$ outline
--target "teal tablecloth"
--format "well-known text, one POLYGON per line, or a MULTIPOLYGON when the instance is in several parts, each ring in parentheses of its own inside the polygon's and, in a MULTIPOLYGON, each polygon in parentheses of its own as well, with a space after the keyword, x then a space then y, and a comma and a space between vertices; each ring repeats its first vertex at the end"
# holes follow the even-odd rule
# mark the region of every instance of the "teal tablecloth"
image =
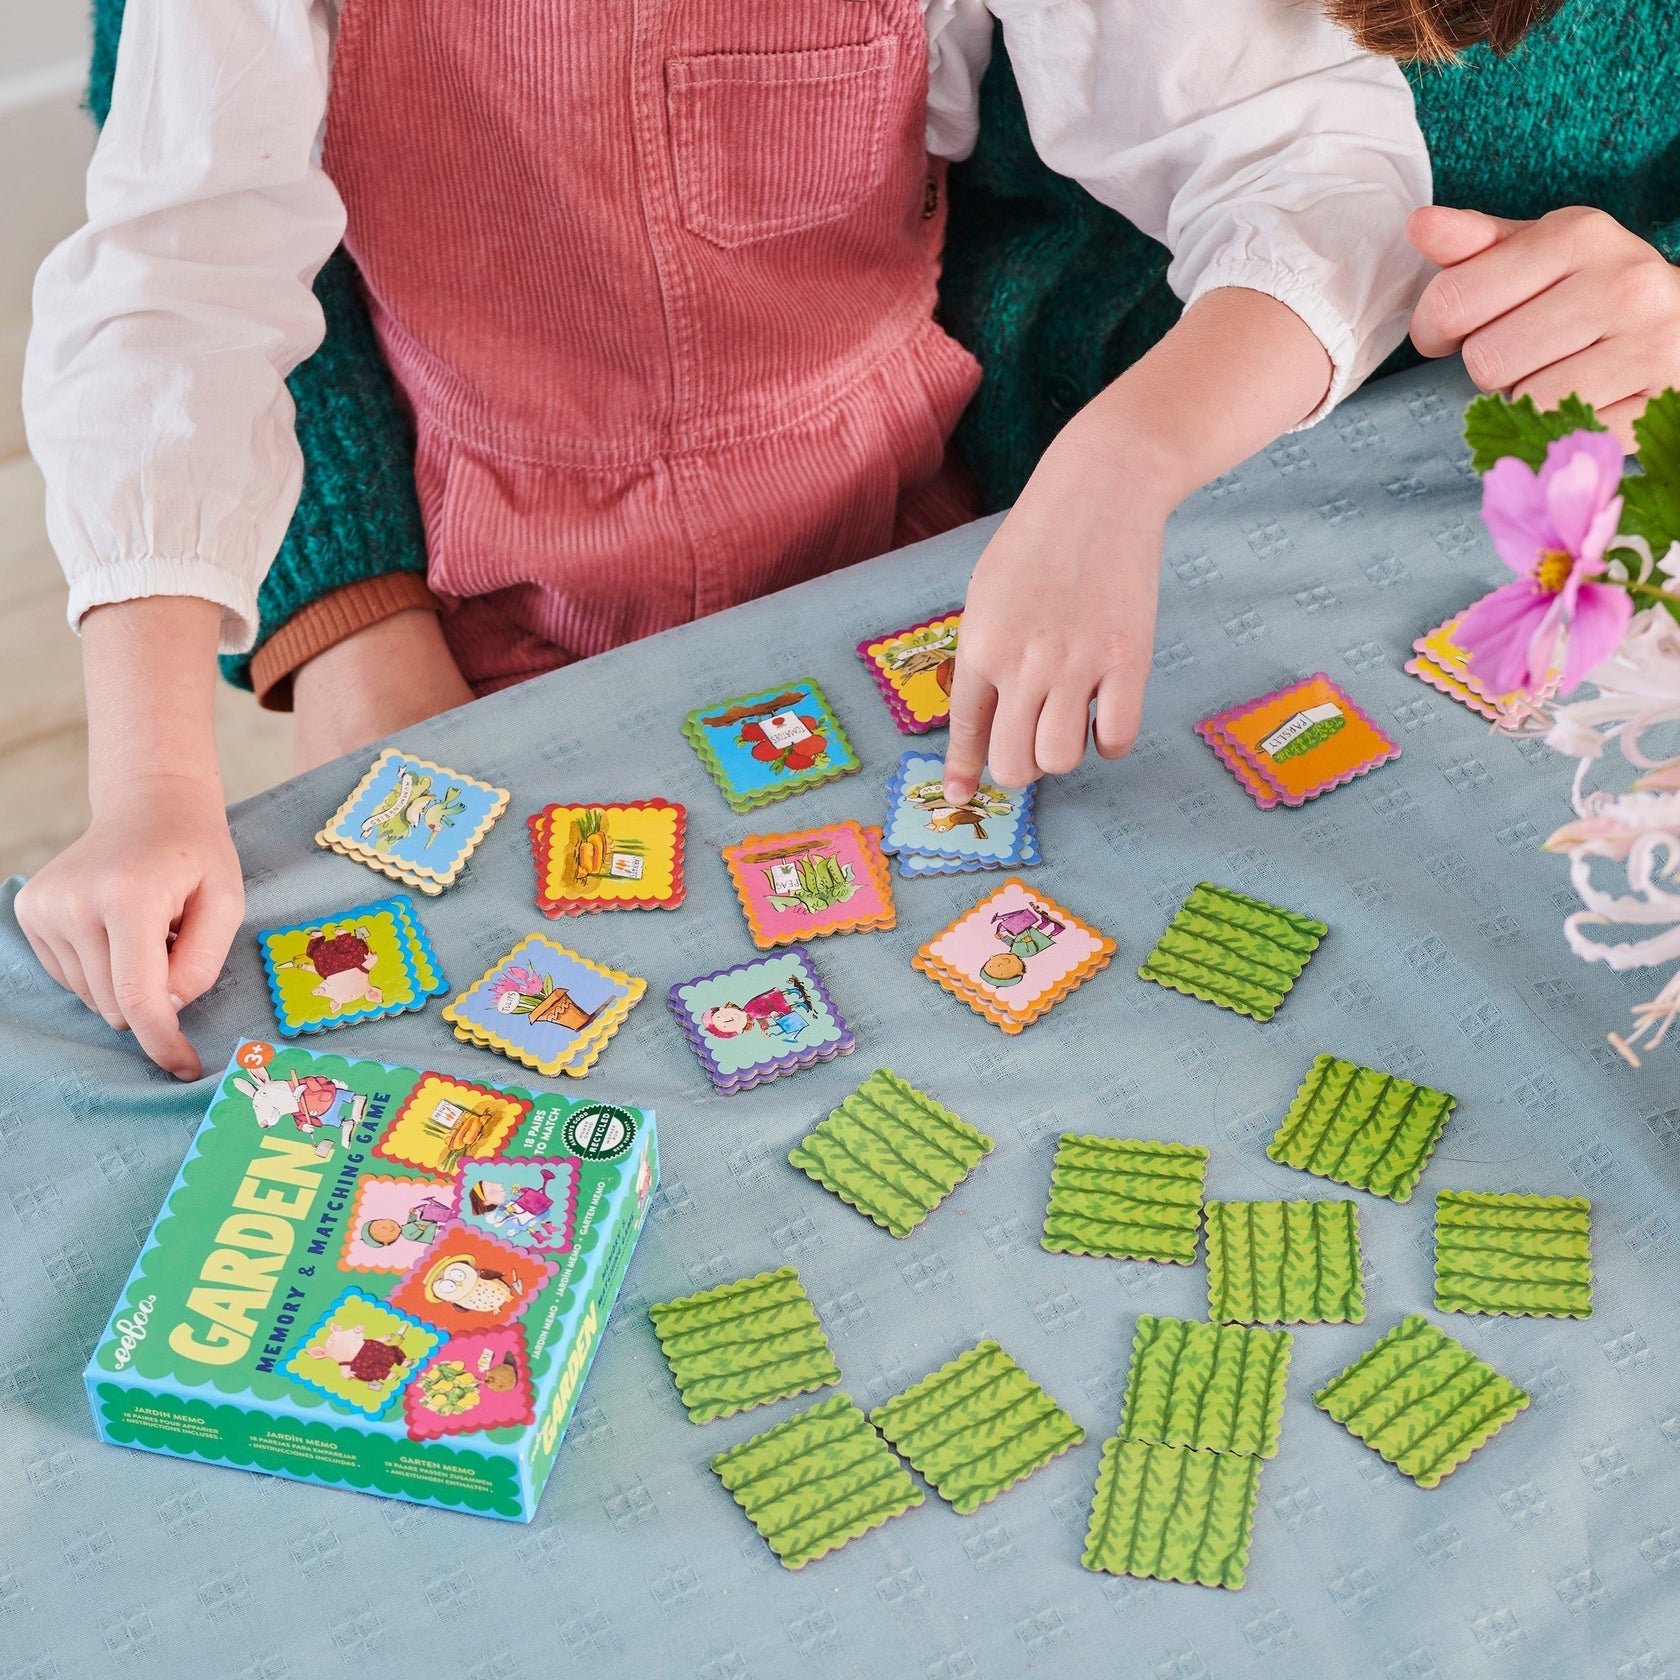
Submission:
MULTIPOLYGON (((513 788, 513 806, 454 891, 420 906, 451 979, 464 982, 536 926, 523 816, 552 798, 670 796, 690 807, 689 902, 679 914, 609 914, 560 925, 584 951, 647 976, 651 989, 587 1084, 658 1107, 667 1179, 537 1520, 529 1529, 104 1447, 92 1437, 79 1372, 181 1157, 210 1086, 178 1087, 42 978, 6 909, 0 929, 0 1430, 0 1676, 531 1676, 582 1673, 703 1677, 1117 1675, 1179 1680, 1260 1675, 1660 1677, 1680 1667, 1680 1045, 1633 1073, 1603 1046, 1645 984, 1578 964, 1561 941, 1566 871, 1536 843, 1566 813, 1567 765, 1536 742, 1513 743, 1400 671, 1411 638, 1499 578, 1457 432, 1467 384, 1443 368, 1391 379, 1197 495, 1171 525, 1145 737, 1123 765, 1096 763, 1041 791, 1042 886, 1121 941, 1116 963, 1020 1038, 1007 1038, 908 967, 914 947, 990 883, 969 876, 898 883, 899 929, 820 941, 814 955, 858 1035, 858 1054, 732 1098, 713 1094, 661 1004, 668 985, 751 954, 717 849, 751 828, 880 815, 883 780, 904 746, 851 646, 957 601, 989 526, 978 526, 561 672, 411 732, 406 745, 513 788), (1239 1593, 1088 1575, 1078 1563, 1100 1442, 1114 1430, 1134 1316, 1204 1313, 1205 1271, 1046 1254, 1037 1245, 1055 1136, 1063 1129, 1195 1141, 1211 1148, 1210 1195, 1241 1198, 1345 1193, 1270 1164, 1263 1147, 1312 1055, 1323 1048, 1454 1091, 1462 1105, 1410 1205, 1364 1198, 1369 1322, 1298 1330, 1280 1455, 1264 1469, 1247 1587, 1239 1593), (796 1574, 781 1570, 706 1465, 711 1456, 809 1402, 792 1401, 700 1428, 687 1423, 644 1313, 647 1303, 788 1262, 801 1269, 858 1401, 877 1403, 983 1336, 997 1337, 1086 1426, 1088 1442, 971 1517, 928 1503, 796 1574), (1589 1322, 1445 1317, 1445 1326, 1532 1393, 1532 1408, 1435 1492, 1420 1491, 1312 1407, 1310 1393, 1408 1310, 1430 1310, 1432 1193, 1443 1186, 1589 1195, 1594 1200, 1595 1310, 1589 1322), (911 1238, 897 1242, 787 1166, 787 1148, 876 1065, 891 1065, 999 1140, 983 1168, 911 1238), (1296 812, 1259 813, 1189 730, 1196 717, 1322 667, 1404 743, 1403 759, 1296 812), (1133 972, 1179 899, 1205 877, 1319 916, 1334 930, 1276 1021, 1266 1027, 1140 982, 1133 972), (677 732, 690 706, 808 673, 825 684, 864 760, 865 772, 746 821, 729 812, 677 732)), ((310 842, 361 766, 344 763, 274 789, 235 812, 253 930, 329 912, 387 890, 378 878, 310 842)), ((187 1021, 208 1062, 271 1023, 254 939, 187 1021)), ((453 1041, 434 1008, 346 1033, 370 1057, 510 1076, 512 1066, 453 1041)))

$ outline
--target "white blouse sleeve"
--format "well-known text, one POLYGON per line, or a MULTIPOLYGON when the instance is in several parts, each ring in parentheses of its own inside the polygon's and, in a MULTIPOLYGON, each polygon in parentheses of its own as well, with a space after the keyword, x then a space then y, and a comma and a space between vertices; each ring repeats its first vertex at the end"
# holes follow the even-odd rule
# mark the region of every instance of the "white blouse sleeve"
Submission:
POLYGON ((1328 395, 1304 424, 1315 422, 1362 381, 1403 338, 1412 306, 1432 270, 1404 239, 1405 216, 1431 198, 1431 167, 1409 87, 1394 63, 1363 52, 1305 0, 987 0, 1000 19, 1036 149, 1049 167, 1070 177, 1170 250, 1169 285, 1187 305, 1217 287, 1245 287, 1273 296, 1297 313, 1322 342, 1335 367, 1328 395))
POLYGON ((50 254, 37 277, 23 388, 28 441, 46 479, 48 530, 68 579, 71 623, 101 604, 165 593, 205 598, 223 607, 222 650, 249 649, 257 627, 257 592, 284 535, 298 495, 302 471, 286 374, 319 346, 324 330, 312 280, 343 234, 343 207, 317 162, 329 72, 331 20, 324 0, 130 0, 122 32, 110 114, 89 171, 87 224, 50 254))

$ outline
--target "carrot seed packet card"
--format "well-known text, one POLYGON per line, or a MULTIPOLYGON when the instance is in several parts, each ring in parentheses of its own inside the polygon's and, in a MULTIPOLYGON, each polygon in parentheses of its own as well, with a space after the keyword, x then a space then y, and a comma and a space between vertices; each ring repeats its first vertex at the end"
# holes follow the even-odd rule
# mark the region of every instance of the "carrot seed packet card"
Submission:
POLYGON ((317 843, 434 896, 454 882, 473 851, 506 807, 509 792, 421 759, 386 748, 316 838, 317 843))
POLYGON ((886 929, 897 925, 888 866, 880 846, 881 830, 850 821, 792 833, 747 836, 742 842, 722 848, 722 855, 745 914, 753 943, 763 950, 837 932, 886 929))
POLYGON ((741 814, 858 771, 861 765, 820 688, 811 680, 802 680, 691 711, 685 719, 682 731, 733 810, 741 814))
POLYGON ((1264 810, 1281 803, 1296 807, 1399 756, 1401 749, 1335 682, 1321 672, 1308 679, 1204 719, 1195 728, 1264 810))
POLYGON ((1047 895, 1033 891, 1017 878, 1010 878, 919 949, 911 959, 913 965, 1007 1033, 1019 1033, 1110 961, 1117 943, 1086 924, 1047 895))
POLYGON ((654 799, 634 802, 593 805, 550 804, 527 820, 536 870, 538 908, 551 917, 614 909, 676 909, 684 900, 683 862, 686 812, 682 805, 654 799))
POLYGON ((982 782, 968 800, 955 804, 944 796, 944 759, 916 750, 905 752, 887 784, 888 811, 882 849, 896 858, 902 876, 1007 870, 1041 864, 1034 813, 1036 783, 1015 791, 982 782))
POLYGON ((313 922, 259 933, 258 938, 280 1033, 288 1038, 424 1007, 429 998, 448 989, 424 931, 405 894, 359 907, 313 922))
POLYGON ((865 639, 856 646, 857 656, 865 662, 901 733, 922 734, 948 725, 961 613, 958 609, 904 629, 865 639))

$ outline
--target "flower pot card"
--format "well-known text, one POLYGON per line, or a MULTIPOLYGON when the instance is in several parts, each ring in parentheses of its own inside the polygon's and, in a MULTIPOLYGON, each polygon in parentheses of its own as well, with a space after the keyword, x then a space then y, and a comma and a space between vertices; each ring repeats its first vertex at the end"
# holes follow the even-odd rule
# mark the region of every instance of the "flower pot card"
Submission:
POLYGON ((1012 877, 916 951, 911 963, 1009 1034, 1030 1025, 1110 960, 1117 943, 1084 923, 1052 899, 1012 877))
POLYGON ((551 917, 611 909, 675 909, 684 900, 683 855, 686 814, 684 806, 657 799, 620 804, 584 805, 551 804, 528 820, 536 871, 538 908, 551 917))
POLYGON ((897 856, 900 874, 908 876, 1013 869, 1041 864, 1034 814, 1036 783, 1017 791, 982 782, 970 798, 957 804, 944 796, 944 759, 914 749, 904 754, 887 785, 888 811, 881 849, 897 856))
POLYGON ((305 924, 261 932, 258 937, 279 1031, 287 1038, 423 1007, 429 997, 447 989, 426 936, 406 896, 400 895, 305 924))
POLYGON ((1328 676, 1320 672, 1307 680, 1204 719, 1195 728, 1264 808, 1282 804, 1298 806, 1399 756, 1401 748, 1328 676), (1241 761, 1249 773, 1235 771, 1234 761, 1241 761), (1262 783, 1267 791, 1263 797, 1257 790, 1262 783))
POLYGON ((732 1093, 853 1051, 856 1041, 803 948, 795 947, 671 987, 667 1004, 717 1090, 732 1093))
POLYGON ((918 735, 948 725, 961 614, 960 610, 859 642, 855 651, 869 669, 901 733, 918 735))
POLYGON ((317 843, 434 896, 453 883, 475 848, 506 807, 508 792, 421 759, 386 748, 317 837, 317 843))
POLYGON ((887 863, 880 847, 881 831, 852 821, 792 833, 750 836, 722 851, 754 941, 762 950, 836 932, 892 928, 896 921, 887 863))
POLYGON ((860 764, 825 697, 814 682, 805 679, 689 712, 682 730, 733 810, 742 813, 858 771, 860 764))
POLYGON ((544 936, 533 933, 441 1011, 462 1039, 496 1051, 550 1076, 563 1072, 581 1078, 646 989, 646 981, 594 962, 544 936))

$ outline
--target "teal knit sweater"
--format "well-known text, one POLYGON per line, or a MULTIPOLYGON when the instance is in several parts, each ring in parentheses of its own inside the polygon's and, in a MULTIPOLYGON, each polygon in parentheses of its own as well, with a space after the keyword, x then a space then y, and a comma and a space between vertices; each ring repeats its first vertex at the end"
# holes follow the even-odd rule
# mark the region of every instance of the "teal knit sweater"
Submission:
MULTIPOLYGON (((990 508, 1008 506, 1064 421, 1160 338, 1178 317, 1180 306, 1165 284, 1166 251, 1036 159, 1001 39, 981 92, 981 141, 972 160, 952 170, 941 320, 981 360, 986 376, 956 435, 990 508)), ((1671 0, 1568 0, 1559 17, 1503 61, 1478 48, 1456 66, 1410 73, 1432 155, 1437 201, 1526 219, 1567 204, 1595 204, 1680 262, 1680 52, 1671 0)), ((321 349, 290 378, 305 469, 299 507, 259 597, 262 640, 306 603, 344 584, 395 571, 425 571, 424 535, 413 485, 411 431, 372 332, 353 264, 340 250, 316 281, 328 329, 321 349)), ((107 113, 124 0, 94 0, 94 43, 89 105, 97 121, 107 113)), ((223 661, 229 680, 249 688, 248 656, 223 661)), ((1416 359, 1407 347, 1390 359, 1389 369, 1416 359)))

